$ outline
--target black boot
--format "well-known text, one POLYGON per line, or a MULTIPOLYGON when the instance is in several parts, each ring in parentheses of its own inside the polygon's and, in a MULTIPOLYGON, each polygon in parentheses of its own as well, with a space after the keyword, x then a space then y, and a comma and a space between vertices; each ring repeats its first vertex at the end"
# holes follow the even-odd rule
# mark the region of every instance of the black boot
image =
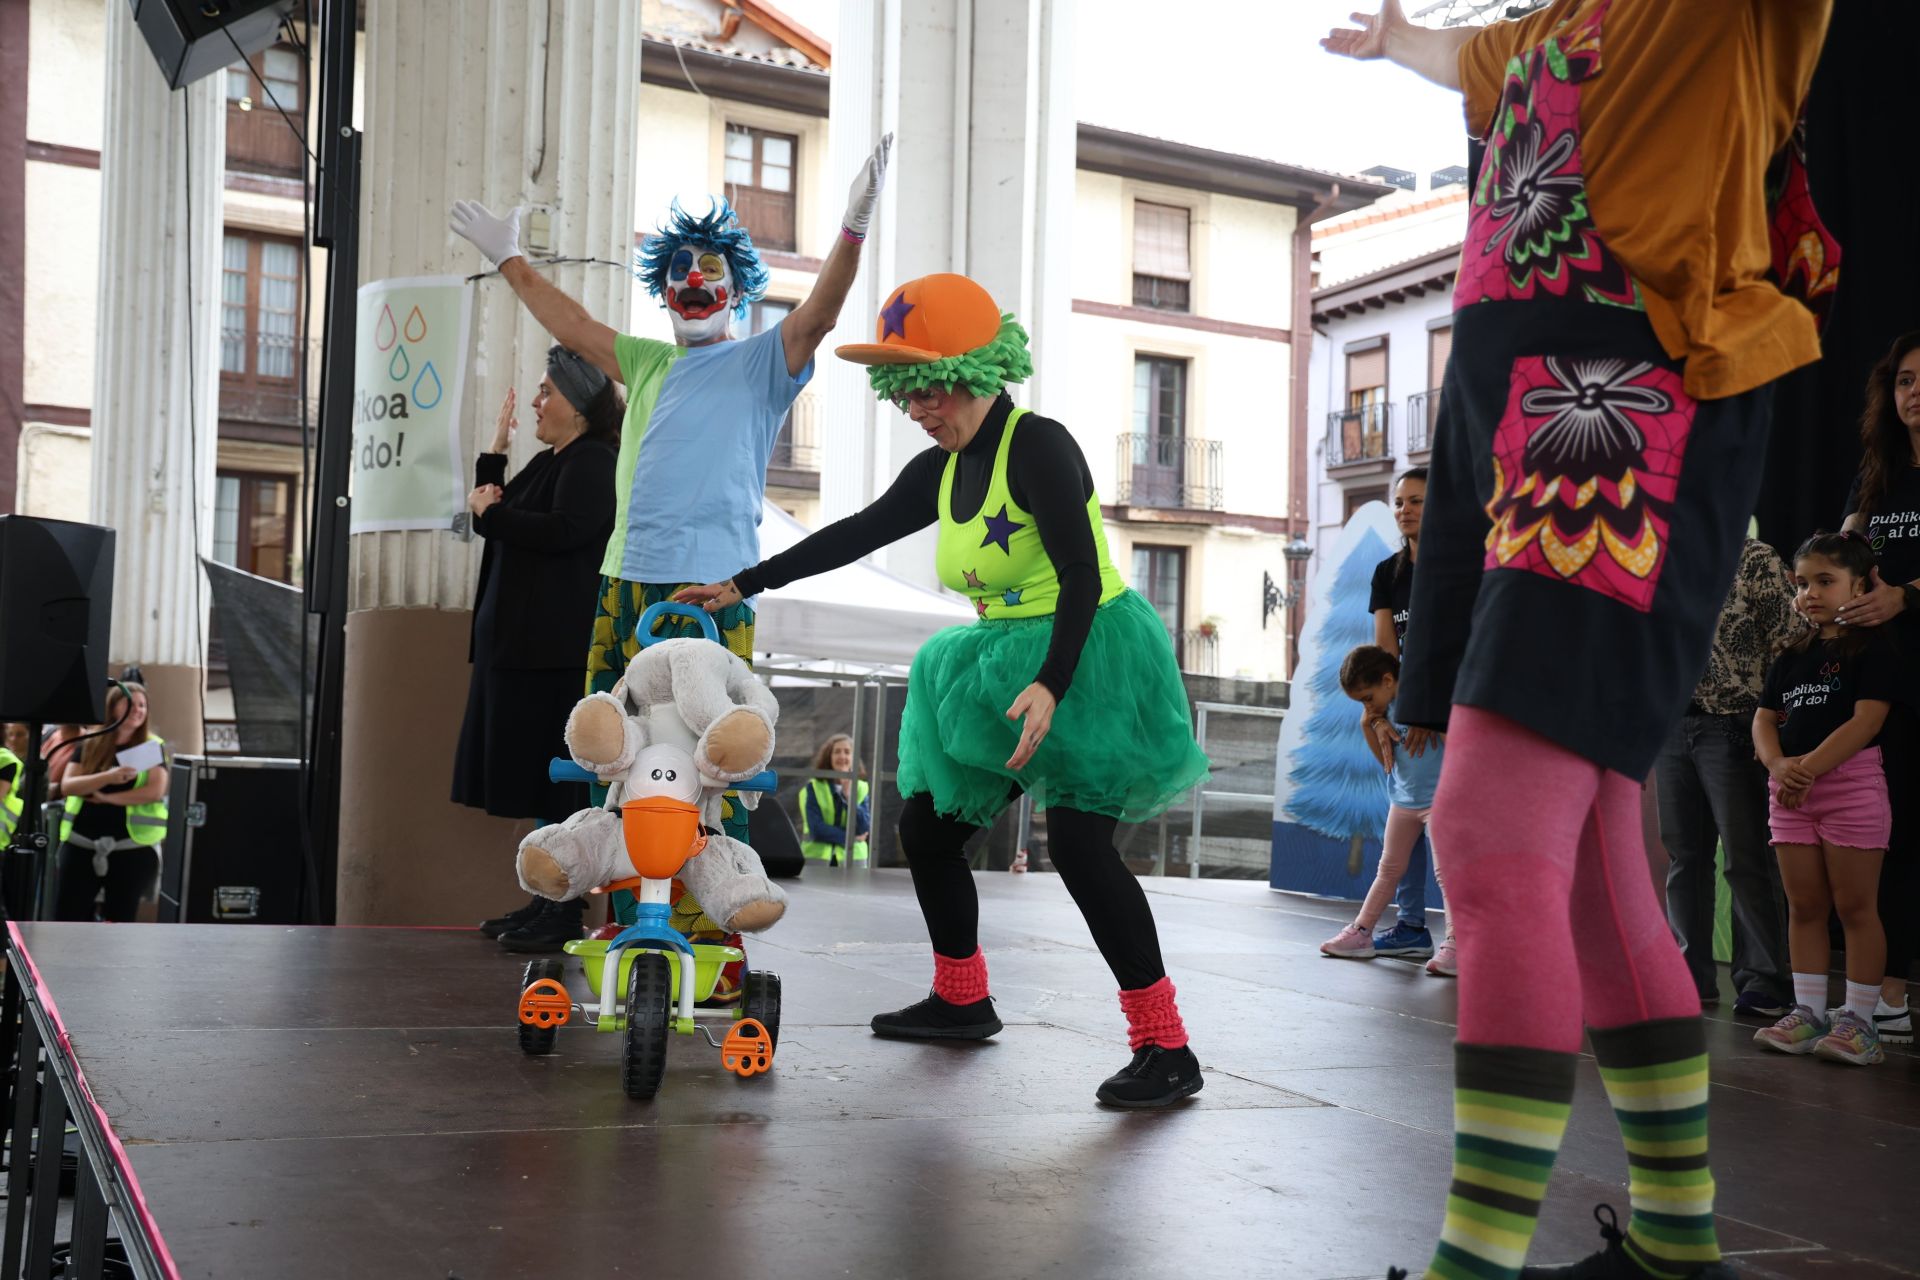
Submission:
POLYGON ((483 921, 477 928, 485 937, 497 939, 503 934, 519 928, 531 922, 540 912, 548 900, 535 895, 523 906, 502 916, 483 921))
POLYGON ((576 898, 565 902, 542 901, 542 909, 531 921, 500 936, 498 940, 503 947, 512 952, 540 954, 562 952, 564 943, 584 938, 586 931, 583 924, 585 900, 576 898))
POLYGON ((1109 1106, 1128 1108, 1151 1108, 1165 1106, 1200 1091, 1204 1084, 1199 1062, 1187 1046, 1171 1049, 1149 1043, 1138 1050, 1129 1064, 1104 1082, 1096 1092, 1097 1101, 1109 1106))
POLYGON ((966 1005, 955 1005, 930 992, 928 998, 900 1010, 875 1015, 869 1023, 874 1034, 890 1038, 975 1040, 989 1037, 1001 1030, 1003 1025, 994 1012, 992 997, 986 997, 966 1005))
MULTIPOLYGON (((1620 1230, 1616 1213, 1610 1205, 1600 1204, 1593 1210, 1605 1243, 1601 1250, 1576 1263, 1564 1266, 1528 1266, 1521 1271, 1521 1280, 1653 1280, 1654 1274, 1635 1261, 1625 1250, 1625 1233, 1620 1230)), ((1723 1261, 1704 1265, 1686 1273, 1685 1280, 1736 1280, 1737 1272, 1723 1261)))

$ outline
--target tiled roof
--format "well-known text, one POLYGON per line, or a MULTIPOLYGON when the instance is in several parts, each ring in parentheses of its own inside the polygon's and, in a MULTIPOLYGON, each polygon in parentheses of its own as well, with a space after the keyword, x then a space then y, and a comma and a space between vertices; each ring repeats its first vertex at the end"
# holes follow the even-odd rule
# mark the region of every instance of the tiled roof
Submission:
POLYGON ((1452 187, 1424 199, 1393 204, 1386 207, 1375 205, 1315 225, 1315 240, 1342 234, 1362 227, 1396 220, 1452 204, 1465 203, 1469 194, 1465 185, 1452 187))
POLYGON ((829 69, 796 50, 789 48, 778 48, 763 54, 749 52, 736 47, 682 35, 643 29, 645 39, 682 48, 746 61, 824 73, 829 69))

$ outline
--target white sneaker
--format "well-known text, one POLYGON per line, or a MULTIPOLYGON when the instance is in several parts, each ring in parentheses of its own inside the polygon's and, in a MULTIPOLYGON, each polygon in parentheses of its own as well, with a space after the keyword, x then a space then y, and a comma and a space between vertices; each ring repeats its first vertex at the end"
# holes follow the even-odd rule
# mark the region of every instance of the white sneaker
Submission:
POLYGON ((1878 1001, 1873 1019, 1876 1034, 1883 1043, 1908 1044, 1913 1042, 1911 1003, 1895 1011, 1883 998, 1878 1001))

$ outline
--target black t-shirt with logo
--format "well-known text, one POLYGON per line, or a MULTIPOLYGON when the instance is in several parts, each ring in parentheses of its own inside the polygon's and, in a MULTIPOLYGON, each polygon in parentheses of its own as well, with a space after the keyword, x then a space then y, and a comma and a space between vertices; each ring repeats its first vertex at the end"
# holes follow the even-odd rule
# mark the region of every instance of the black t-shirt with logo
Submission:
POLYGON ((1795 757, 1810 753, 1853 716, 1857 700, 1899 702, 1900 673, 1897 656, 1886 636, 1873 635, 1864 648, 1848 655, 1839 651, 1834 642, 1815 638, 1803 651, 1787 650, 1774 661, 1766 677, 1759 706, 1776 712, 1780 746, 1784 755, 1795 757))
POLYGON ((1414 565, 1409 558, 1397 553, 1378 563, 1372 577, 1368 613, 1376 613, 1383 608, 1391 610, 1395 634, 1404 655, 1409 616, 1414 565))
MULTIPOLYGON (((1867 519, 1866 532, 1878 560, 1882 581, 1893 586, 1920 581, 1920 465, 1901 468, 1867 519)), ((1909 655, 1920 654, 1920 618, 1910 609, 1895 618, 1894 638, 1909 655)), ((1860 478, 1857 474, 1847 496, 1845 515, 1850 516, 1858 510, 1860 478)))

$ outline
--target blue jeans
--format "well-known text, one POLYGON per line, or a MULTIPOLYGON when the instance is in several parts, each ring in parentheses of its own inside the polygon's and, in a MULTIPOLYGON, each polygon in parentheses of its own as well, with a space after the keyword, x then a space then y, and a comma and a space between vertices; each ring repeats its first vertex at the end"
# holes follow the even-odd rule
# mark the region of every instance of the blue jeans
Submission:
POLYGON ((1413 929, 1422 929, 1426 927, 1425 917, 1429 854, 1428 836, 1423 833, 1414 846, 1394 898, 1398 923, 1413 929))

